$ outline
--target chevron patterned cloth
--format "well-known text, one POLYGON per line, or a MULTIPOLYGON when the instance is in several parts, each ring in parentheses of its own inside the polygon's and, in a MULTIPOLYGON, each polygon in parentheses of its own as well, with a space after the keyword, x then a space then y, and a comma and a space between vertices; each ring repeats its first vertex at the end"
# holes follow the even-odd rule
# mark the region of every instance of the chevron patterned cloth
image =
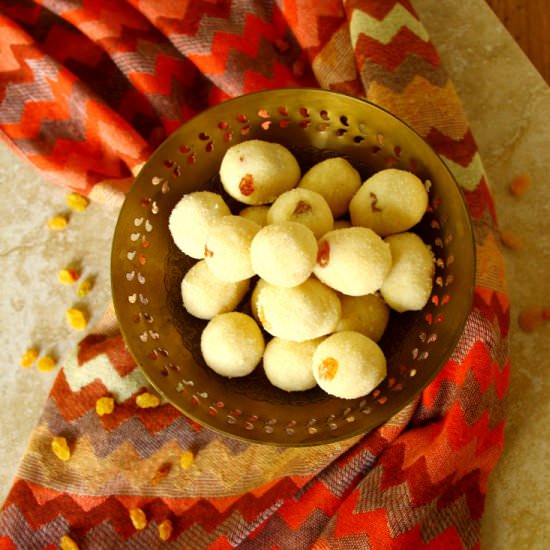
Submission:
POLYGON ((509 363, 506 343, 509 307, 492 197, 471 132, 454 89, 425 30, 408 0, 179 0, 0 0, 0 129, 3 140, 50 179, 90 197, 113 197, 128 189, 134 173, 161 141, 194 114, 227 98, 261 89, 291 86, 317 86, 369 98, 411 124, 443 158, 461 186, 471 212, 476 240, 477 270, 474 301, 463 335, 445 367, 416 401, 383 426, 357 439, 313 448, 276 448, 225 438, 193 422, 165 403, 154 409, 139 409, 134 399, 147 386, 114 327, 89 334, 63 363, 0 515, 0 549, 56 549, 67 534, 83 549, 300 549, 477 548, 488 478, 502 450, 509 363), (51 454, 51 439, 60 434, 68 439, 73 454, 66 463, 51 454), (114 395, 117 403, 113 414, 99 417, 94 410, 97 398, 114 395), (149 521, 143 530, 134 528, 128 510, 141 507, 149 521), (178 466, 179 456, 191 448, 196 461, 187 471, 178 466), (168 518, 174 529, 168 541, 160 540, 157 526, 168 518), (154 477, 163 466, 165 477, 154 477))

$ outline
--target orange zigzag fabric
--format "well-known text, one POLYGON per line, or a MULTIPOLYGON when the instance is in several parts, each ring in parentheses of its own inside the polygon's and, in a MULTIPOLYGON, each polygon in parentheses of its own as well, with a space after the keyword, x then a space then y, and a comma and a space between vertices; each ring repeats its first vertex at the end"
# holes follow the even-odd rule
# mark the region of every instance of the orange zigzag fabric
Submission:
POLYGON ((0 549, 57 548, 62 535, 69 533, 81 548, 119 549, 158 548, 188 549, 477 548, 488 478, 502 450, 509 365, 506 343, 509 319, 503 263, 496 242, 497 223, 491 195, 459 100, 420 21, 408 0, 291 0, 260 2, 249 0, 120 0, 0 0, 0 136, 52 180, 87 194, 105 179, 126 190, 132 172, 169 133, 200 110, 235 95, 269 87, 318 85, 363 96, 395 112, 415 127, 453 167, 460 184, 463 168, 469 172, 464 192, 474 223, 478 267, 474 303, 463 335, 448 363, 421 396, 389 423, 358 439, 311 449, 277 449, 226 438, 196 424, 168 405, 138 411, 134 399, 146 383, 125 349, 121 336, 93 334, 84 339, 57 378, 0 516, 0 549), (72 460, 61 464, 48 448, 54 435, 65 435, 72 446, 72 460), (115 414, 101 418, 94 412, 96 398, 116 392, 118 402, 115 414), (148 517, 148 527, 137 532, 129 519, 129 509, 140 506, 148 517), (184 472, 177 464, 183 449, 192 449, 197 467, 184 472), (169 518, 175 527, 167 543, 159 539, 156 526, 169 518), (155 484, 151 481, 160 467, 166 467, 166 477, 155 484))

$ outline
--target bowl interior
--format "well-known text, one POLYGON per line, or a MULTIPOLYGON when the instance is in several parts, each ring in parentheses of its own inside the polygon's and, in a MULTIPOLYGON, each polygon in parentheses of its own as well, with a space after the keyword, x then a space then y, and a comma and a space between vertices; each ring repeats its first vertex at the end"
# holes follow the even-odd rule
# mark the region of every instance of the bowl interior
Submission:
MULTIPOLYGON (((175 406, 200 423, 231 436, 277 445, 313 445, 341 440, 369 430, 386 421, 417 396, 443 366, 461 334, 471 304, 474 276, 474 249, 470 219, 460 191, 441 159, 413 130, 386 111, 367 102, 341 94, 313 89, 287 89, 255 93, 230 100, 210 109, 186 123, 157 149, 135 180, 120 213, 113 242, 111 271, 114 305, 127 346, 151 383, 175 406), (185 273, 196 261, 182 254, 173 243, 168 228, 169 213, 184 193, 207 189, 222 193, 235 214, 241 207, 224 194, 217 172, 225 151, 234 144, 252 138, 282 143, 295 154, 304 172, 315 163, 332 156, 345 156, 359 171, 364 179, 377 170, 392 167, 410 170, 429 183, 429 209, 414 230, 431 246, 436 258, 433 290, 430 300, 422 312, 392 313, 389 324, 380 344, 388 360, 388 376, 373 393, 361 399, 347 400, 330 397, 318 388, 303 392, 287 393, 270 385, 260 366, 248 377, 233 379, 222 378, 205 365, 200 352, 200 334, 206 323, 187 314, 181 303, 180 283, 185 273)), ((241 310, 250 308, 245 298, 241 310)))

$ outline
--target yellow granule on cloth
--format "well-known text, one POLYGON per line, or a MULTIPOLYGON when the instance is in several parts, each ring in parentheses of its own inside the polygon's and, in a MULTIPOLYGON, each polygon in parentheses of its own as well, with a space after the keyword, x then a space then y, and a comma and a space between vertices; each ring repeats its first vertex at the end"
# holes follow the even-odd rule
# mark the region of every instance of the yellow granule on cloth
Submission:
POLYGON ((136 403, 138 407, 143 408, 154 408, 160 406, 160 400, 157 396, 147 392, 141 394, 136 397, 136 403))
POLYGON ((60 460, 65 461, 69 461, 71 454, 66 438, 61 436, 57 436, 52 439, 51 446, 53 452, 60 460))

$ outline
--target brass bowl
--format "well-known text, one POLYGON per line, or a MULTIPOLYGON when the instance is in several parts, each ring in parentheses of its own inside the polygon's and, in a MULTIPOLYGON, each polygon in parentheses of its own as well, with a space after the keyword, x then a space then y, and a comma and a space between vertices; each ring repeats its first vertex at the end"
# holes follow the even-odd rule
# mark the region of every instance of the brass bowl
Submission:
POLYGON ((315 89, 281 89, 250 94, 221 103, 185 123, 158 148, 137 176, 119 215, 112 248, 111 271, 114 305, 127 346, 152 385, 174 406, 198 422, 224 434, 254 442, 286 446, 304 446, 333 442, 364 433, 384 423, 413 400, 443 367, 460 337, 472 302, 475 260, 471 222, 461 193, 445 164, 422 138, 390 113, 368 102, 341 94, 315 89), (208 189, 222 192, 217 170, 228 147, 251 138, 282 143, 295 154, 304 171, 317 162, 332 156, 345 156, 364 177, 389 166, 414 171, 423 181, 429 180, 429 208, 422 220, 413 230, 432 246, 436 258, 433 292, 423 311, 391 315, 389 326, 380 344, 388 359, 388 376, 373 393, 363 398, 347 400, 331 397, 318 388, 303 392, 287 393, 270 385, 260 365, 250 376, 233 379, 222 378, 206 366, 200 354, 200 334, 206 323, 187 314, 181 303, 180 283, 187 269, 196 262, 178 251, 169 235, 168 218, 173 207, 185 192, 208 189))

